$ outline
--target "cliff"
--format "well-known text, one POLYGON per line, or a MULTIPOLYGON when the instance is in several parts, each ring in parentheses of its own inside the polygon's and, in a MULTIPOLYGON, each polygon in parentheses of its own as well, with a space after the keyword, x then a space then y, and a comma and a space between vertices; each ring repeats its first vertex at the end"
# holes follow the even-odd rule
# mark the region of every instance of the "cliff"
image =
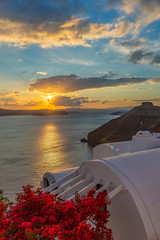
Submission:
POLYGON ((160 129, 160 107, 156 106, 155 106, 150 102, 143 102, 141 106, 137 106, 127 113, 118 118, 114 119, 107 123, 101 126, 88 134, 88 144, 92 146, 93 147, 101 143, 125 141, 131 140, 133 135, 134 135, 140 130, 148 130, 152 132, 156 130, 160 129))

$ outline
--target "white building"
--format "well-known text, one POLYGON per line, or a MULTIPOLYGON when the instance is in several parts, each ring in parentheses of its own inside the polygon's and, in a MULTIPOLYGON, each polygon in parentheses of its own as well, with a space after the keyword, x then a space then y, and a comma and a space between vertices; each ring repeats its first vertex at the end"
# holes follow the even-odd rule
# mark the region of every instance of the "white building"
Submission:
POLYGON ((79 168, 67 170, 64 172, 56 173, 47 173, 43 176, 42 185, 44 192, 48 191, 54 194, 58 193, 65 199, 72 199, 77 191, 84 196, 90 189, 95 189, 97 194, 102 190, 106 190, 111 200, 111 205, 109 205, 109 210, 111 214, 109 226, 113 231, 114 240, 156 240, 160 239, 160 158, 160 134, 152 134, 147 131, 139 131, 132 139, 132 141, 98 145, 94 149, 94 159, 83 163, 79 168), (48 182, 49 186, 45 188, 45 181, 48 182), (60 176, 64 176, 61 179, 60 176))

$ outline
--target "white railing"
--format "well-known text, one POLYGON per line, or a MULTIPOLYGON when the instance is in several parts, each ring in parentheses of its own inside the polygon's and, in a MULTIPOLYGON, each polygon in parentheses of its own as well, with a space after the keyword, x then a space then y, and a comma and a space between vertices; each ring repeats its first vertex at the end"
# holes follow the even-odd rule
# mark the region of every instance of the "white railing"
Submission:
POLYGON ((81 173, 77 170, 67 175, 49 186, 42 191, 45 192, 49 192, 55 195, 60 195, 63 199, 68 200, 74 199, 76 193, 77 193, 82 196, 88 195, 87 194, 90 189, 97 189, 98 183, 101 187, 97 190, 96 190, 95 197, 102 191, 106 190, 107 193, 110 199, 111 199, 115 196, 120 192, 121 192, 123 187, 122 184, 121 184, 117 186, 112 186, 112 182, 110 181, 103 183, 102 179, 98 178, 95 178, 89 174, 87 177, 85 173, 81 173))
POLYGON ((79 175, 79 174, 78 170, 75 171, 65 176, 59 180, 45 188, 43 191, 44 192, 51 192, 56 188, 60 186, 64 183, 70 179, 75 177, 79 175))

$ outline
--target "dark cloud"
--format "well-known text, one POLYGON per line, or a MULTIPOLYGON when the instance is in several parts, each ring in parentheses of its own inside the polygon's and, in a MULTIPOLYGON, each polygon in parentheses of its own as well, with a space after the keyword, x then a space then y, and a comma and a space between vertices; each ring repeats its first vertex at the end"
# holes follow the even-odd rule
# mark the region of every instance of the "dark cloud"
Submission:
POLYGON ((133 63, 134 64, 140 63, 144 60, 147 61, 148 64, 160 64, 160 55, 159 53, 155 53, 151 51, 141 50, 143 49, 132 52, 128 60, 128 61, 133 63))
POLYGON ((151 63, 154 64, 160 64, 160 54, 155 54, 154 58, 153 58, 151 63))
POLYGON ((30 92, 31 91, 35 91, 36 90, 41 92, 50 93, 56 92, 59 93, 75 92, 76 91, 86 89, 100 88, 107 87, 126 86, 131 84, 135 84, 144 82, 149 79, 145 78, 130 78, 132 77, 126 78, 121 78, 111 79, 107 77, 109 76, 93 77, 85 78, 81 78, 73 74, 70 75, 63 75, 55 76, 47 78, 38 79, 35 83, 31 83, 29 87, 30 92))
POLYGON ((58 96, 54 97, 52 101, 49 103, 55 106, 80 106, 84 104, 85 103, 90 103, 88 102, 92 103, 97 102, 99 101, 94 101, 88 99, 90 98, 86 97, 73 97, 61 96, 58 96))
POLYGON ((118 76, 120 74, 118 73, 114 73, 113 71, 109 71, 108 73, 110 77, 118 76))
MULTIPOLYGON (((160 0, 151 0, 153 1, 149 0, 137 0, 138 4, 140 8, 144 8, 144 10, 153 11, 151 10, 155 9, 156 6, 160 6, 160 0)), ((135 0, 129 0, 133 2, 135 0)))
POLYGON ((32 23, 40 23, 48 21, 58 22, 62 22, 74 15, 78 14, 84 11, 84 7, 83 6, 80 2, 79 0, 46 0, 48 1, 42 0, 10 0, 2 0, 4 1, 0 1, 0 14, 1 18, 8 19, 8 18, 13 21, 25 22, 32 23))
POLYGON ((106 8, 111 8, 118 7, 122 4, 122 0, 107 0, 106 3, 106 8))
POLYGON ((128 41, 126 40, 127 41, 122 41, 118 43, 119 45, 129 48, 136 48, 140 47, 144 45, 144 42, 137 40, 128 41))

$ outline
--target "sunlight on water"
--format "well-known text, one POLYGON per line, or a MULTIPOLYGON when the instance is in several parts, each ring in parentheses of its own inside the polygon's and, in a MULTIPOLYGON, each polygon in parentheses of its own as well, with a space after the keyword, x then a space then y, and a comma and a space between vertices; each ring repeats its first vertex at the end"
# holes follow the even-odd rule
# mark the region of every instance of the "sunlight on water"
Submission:
POLYGON ((89 148, 88 145, 80 142, 81 138, 86 137, 88 132, 94 129, 111 118, 110 115, 102 114, 97 114, 93 115, 89 114, 69 114, 71 115, 59 116, 38 117, 28 116, 20 116, 1 117, 0 120, 0 188, 5 189, 5 195, 14 201, 16 193, 21 191, 21 186, 29 184, 35 186, 35 188, 40 187, 40 182, 44 173, 47 172, 51 172, 73 167, 80 166, 84 161, 92 159, 92 149, 89 148))
POLYGON ((63 136, 56 125, 52 124, 49 124, 44 126, 38 140, 37 141, 38 144, 37 145, 38 149, 41 153, 40 157, 39 155, 39 160, 36 164, 38 165, 34 167, 38 169, 38 170, 42 169, 42 172, 45 168, 46 165, 48 168, 56 170, 66 167, 66 165, 64 161, 63 144, 63 136))

